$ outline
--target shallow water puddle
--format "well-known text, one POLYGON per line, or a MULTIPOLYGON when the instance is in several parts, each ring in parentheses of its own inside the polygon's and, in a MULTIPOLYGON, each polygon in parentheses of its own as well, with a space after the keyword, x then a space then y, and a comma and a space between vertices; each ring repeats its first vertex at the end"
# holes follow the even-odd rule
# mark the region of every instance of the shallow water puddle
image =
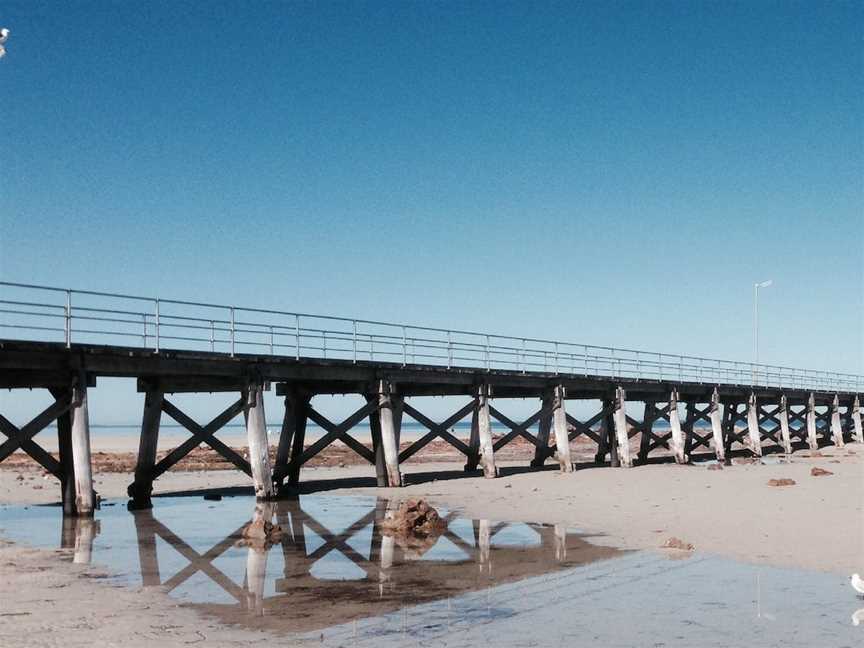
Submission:
POLYGON ((449 527, 439 535, 409 544, 380 533, 387 502, 376 498, 308 495, 268 505, 285 534, 279 543, 268 547, 242 546, 239 535, 256 505, 250 497, 230 497, 216 502, 194 497, 156 498, 154 510, 129 513, 121 501, 102 508, 94 521, 64 521, 58 507, 0 507, 0 527, 7 538, 41 547, 67 546, 74 561, 100 563, 119 575, 113 579, 129 586, 157 586, 202 614, 229 623, 336 646, 475 646, 493 643, 506 646, 586 646, 601 643, 612 646, 858 646, 864 638, 864 610, 860 611, 861 626, 853 626, 852 614, 864 606, 841 575, 752 566, 706 555, 682 553, 679 560, 655 552, 626 552, 591 542, 592 538, 561 526, 464 519, 440 510, 449 527))

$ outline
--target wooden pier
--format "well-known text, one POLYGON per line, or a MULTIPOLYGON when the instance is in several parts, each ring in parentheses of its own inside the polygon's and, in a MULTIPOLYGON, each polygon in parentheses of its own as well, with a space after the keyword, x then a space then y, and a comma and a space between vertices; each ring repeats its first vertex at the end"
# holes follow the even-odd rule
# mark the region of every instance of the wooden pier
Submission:
POLYGON ((669 452, 679 464, 705 452, 725 462, 735 450, 757 455, 864 440, 860 407, 864 377, 570 344, 352 320, 0 283, 5 318, 0 325, 24 338, 62 337, 60 341, 41 339, 0 339, 0 389, 48 389, 55 402, 19 428, 0 413, 0 430, 7 438, 0 446, 0 462, 21 449, 60 480, 64 513, 91 516, 96 503, 92 482, 87 395, 103 377, 133 377, 145 397, 135 478, 128 490, 134 508, 149 508, 154 481, 203 442, 249 476, 259 500, 270 500, 293 492, 304 465, 332 443, 341 442, 373 466, 379 486, 402 486, 401 466, 432 441, 440 438, 465 456, 465 471, 481 470, 487 478, 497 477, 496 453, 519 437, 534 446, 533 468, 554 460, 563 472, 572 470, 570 444, 581 437, 595 444, 595 461, 626 469, 669 452), (232 392, 238 398, 206 423, 196 422, 171 401, 174 393, 232 392), (333 421, 315 407, 316 395, 361 395, 365 403, 343 421, 333 421), (271 466, 263 393, 272 389, 285 400, 278 446, 271 466), (157 461, 159 429, 163 413, 188 430, 190 438, 157 461), (219 429, 243 414, 248 438, 247 459, 217 438, 219 429), (420 411, 413 398, 444 395, 454 402, 453 414, 438 421, 420 411), (537 411, 521 422, 505 414, 508 399, 533 399, 537 411), (34 437, 56 420, 59 460, 40 447, 34 437), (410 417, 429 431, 411 444, 399 444, 403 418, 410 417), (61 304, 9 297, 10 290, 49 291, 62 297, 61 304), (580 420, 568 411, 576 400, 594 402, 596 411, 580 420), (352 435, 352 430, 367 419, 371 430, 371 448, 352 435), (456 422, 471 419, 470 437, 462 440, 450 431, 456 422), (154 302, 155 312, 120 307, 122 300, 154 302), (305 443, 309 420, 325 431, 314 443, 305 443), (509 430, 496 440, 492 435, 493 419, 509 430), (202 309, 224 309, 225 318, 199 314, 202 309), (73 298, 98 300, 99 305, 73 305, 73 298), (135 346, 108 343, 132 337, 141 343, 135 346), (320 321, 336 321, 340 328, 325 328, 320 321))

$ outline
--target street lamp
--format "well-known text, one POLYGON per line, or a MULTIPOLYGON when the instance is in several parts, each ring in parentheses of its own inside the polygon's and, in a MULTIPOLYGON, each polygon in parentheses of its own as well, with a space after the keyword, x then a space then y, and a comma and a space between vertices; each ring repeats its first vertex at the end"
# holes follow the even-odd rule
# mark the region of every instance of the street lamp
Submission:
POLYGON ((758 303, 759 289, 770 287, 773 283, 773 279, 760 282, 754 283, 754 353, 755 357, 754 376, 754 383, 756 382, 755 378, 758 371, 759 359, 759 338, 758 315, 758 303))

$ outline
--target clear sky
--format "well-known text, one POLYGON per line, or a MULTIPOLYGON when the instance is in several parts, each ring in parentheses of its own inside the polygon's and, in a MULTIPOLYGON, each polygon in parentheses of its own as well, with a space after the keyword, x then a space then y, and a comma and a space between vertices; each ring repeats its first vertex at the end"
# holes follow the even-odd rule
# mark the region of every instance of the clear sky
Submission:
MULTIPOLYGON (((860 2, 340 2, 7 2, 0 5, 0 25, 12 29, 0 71, 0 274, 8 280, 282 308, 748 360, 753 359, 752 282, 774 279, 761 298, 762 361, 822 369, 864 372, 864 5, 860 2)), ((114 411, 110 419, 139 418, 114 411)))

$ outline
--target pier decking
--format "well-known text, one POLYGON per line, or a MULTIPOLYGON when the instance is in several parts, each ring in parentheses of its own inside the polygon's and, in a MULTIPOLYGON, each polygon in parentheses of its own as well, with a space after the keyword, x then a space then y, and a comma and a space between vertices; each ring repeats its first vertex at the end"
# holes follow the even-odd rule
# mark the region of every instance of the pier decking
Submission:
POLYGON ((0 389, 48 389, 55 401, 20 429, 0 414, 0 431, 8 438, 0 446, 0 462, 20 448, 61 481, 65 513, 90 516, 96 503, 92 486, 87 395, 101 377, 134 377, 145 399, 136 472, 128 491, 134 507, 149 508, 153 481, 203 442, 251 477, 258 498, 275 499, 298 484, 301 467, 334 441, 345 444, 373 466, 380 486, 402 486, 401 466, 436 437, 444 440, 465 456, 465 471, 481 469, 487 478, 496 477, 495 452, 520 437, 534 446, 533 467, 554 459, 565 473, 573 469, 569 444, 581 436, 596 444, 596 461, 629 468, 664 450, 682 464, 699 452, 710 452, 721 462, 740 449, 755 454, 864 440, 860 408, 864 380, 862 376, 406 325, 0 282, 0 389), (235 392, 238 399, 204 425, 192 419, 171 401, 172 394, 189 392, 235 392), (285 400, 281 431, 274 466, 269 454, 262 392, 272 389, 285 400), (314 407, 313 397, 324 394, 358 394, 366 403, 344 420, 336 423, 314 407), (162 413, 189 430, 190 438, 157 462, 156 450, 162 413), (248 437, 248 460, 218 439, 216 432, 243 413, 248 437), (411 399, 429 395, 450 397, 457 402, 453 414, 438 422, 420 411, 411 399), (538 409, 522 422, 504 413, 507 398, 535 399, 538 409), (60 459, 42 449, 33 438, 56 420, 60 459), (406 415, 429 430, 411 445, 400 446, 401 421, 406 415), (578 400, 596 402, 596 412, 580 420, 567 411, 567 403, 578 400), (371 448, 351 435, 352 428, 368 419, 372 435, 371 448), (471 437, 460 440, 449 429, 470 416, 471 437), (308 420, 326 431, 315 443, 305 444, 308 420), (495 440, 490 428, 493 418, 510 431, 495 440))

